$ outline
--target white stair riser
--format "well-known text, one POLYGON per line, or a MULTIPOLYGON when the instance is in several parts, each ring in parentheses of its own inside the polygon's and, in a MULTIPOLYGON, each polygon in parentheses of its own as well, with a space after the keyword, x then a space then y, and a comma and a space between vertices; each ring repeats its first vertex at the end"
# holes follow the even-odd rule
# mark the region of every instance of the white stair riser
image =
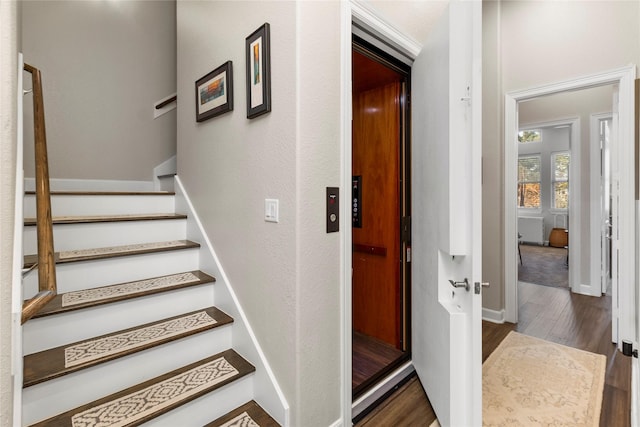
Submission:
POLYGON ((214 285, 210 283, 151 295, 144 297, 54 315, 31 319, 23 325, 23 354, 29 354, 74 342, 83 340, 175 316, 201 309, 214 305, 214 285))
MULTIPOLYGON (((171 195, 89 195, 51 195, 52 216, 62 216, 132 214, 167 213, 175 213, 175 196, 171 195)), ((25 195, 24 201, 24 214, 27 218, 36 216, 35 195, 25 195)))
POLYGON ((227 325, 134 354, 26 388, 23 392, 23 422, 27 425, 50 417, 89 402, 156 377, 230 348, 231 344, 231 328, 227 325))
MULTIPOLYGON (((197 270, 199 265, 198 248, 161 252, 140 255, 109 258, 105 259, 79 262, 56 264, 56 273, 58 293, 62 293, 144 279, 182 272, 197 270)), ((37 270, 33 270, 25 276, 23 283, 24 297, 29 298, 37 293, 38 285, 37 270)))
MULTIPOLYGON (((96 248, 159 241, 168 241, 185 239, 186 233, 186 219, 178 220, 158 220, 71 224, 62 224, 54 225, 54 247, 55 251, 96 248)), ((37 254, 37 235, 36 226, 26 226, 24 230, 24 254, 37 254)))
POLYGON ((254 398, 253 386, 254 378, 254 374, 250 374, 237 381, 225 386, 220 389, 199 398, 187 404, 173 410, 145 424, 145 426, 162 427, 200 427, 212 421, 251 400, 254 398))

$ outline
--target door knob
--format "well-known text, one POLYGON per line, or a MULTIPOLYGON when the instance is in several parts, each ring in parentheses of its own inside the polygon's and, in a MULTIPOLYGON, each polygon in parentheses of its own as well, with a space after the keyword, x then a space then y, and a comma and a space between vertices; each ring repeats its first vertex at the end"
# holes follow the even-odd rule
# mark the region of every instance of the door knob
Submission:
POLYGON ((489 287, 491 283, 487 282, 475 282, 474 285, 474 290, 475 294, 480 294, 481 287, 489 287))
POLYGON ((450 284, 455 288, 461 288, 461 287, 465 288, 466 291, 469 291, 470 286, 467 278, 465 278, 464 281, 459 281, 449 280, 450 284))

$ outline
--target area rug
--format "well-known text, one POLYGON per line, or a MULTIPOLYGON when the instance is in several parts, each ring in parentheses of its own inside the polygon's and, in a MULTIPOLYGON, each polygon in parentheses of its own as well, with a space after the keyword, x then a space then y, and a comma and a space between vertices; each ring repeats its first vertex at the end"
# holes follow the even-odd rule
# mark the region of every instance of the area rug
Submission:
POLYGON ((512 331, 488 358, 483 365, 483 426, 599 426, 606 364, 606 356, 576 349, 520 334, 512 331))

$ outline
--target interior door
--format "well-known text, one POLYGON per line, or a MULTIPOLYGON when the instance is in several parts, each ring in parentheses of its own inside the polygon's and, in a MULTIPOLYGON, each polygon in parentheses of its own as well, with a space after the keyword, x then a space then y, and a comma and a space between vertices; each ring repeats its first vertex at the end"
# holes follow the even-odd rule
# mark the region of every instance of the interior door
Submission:
POLYGON ((601 278, 601 293, 606 294, 609 290, 611 282, 611 236, 612 232, 611 228, 610 191, 610 137, 611 119, 600 119, 598 124, 600 139, 600 158, 601 162, 600 166, 601 174, 600 199, 601 205, 601 252, 601 266, 600 270, 601 278))
POLYGON ((430 35, 412 68, 412 124, 413 128, 412 187, 412 361, 442 426, 482 425, 482 386, 481 293, 475 289, 475 282, 481 288, 481 56, 481 2, 450 2, 437 26, 430 35), (464 288, 465 279, 469 286, 464 288))

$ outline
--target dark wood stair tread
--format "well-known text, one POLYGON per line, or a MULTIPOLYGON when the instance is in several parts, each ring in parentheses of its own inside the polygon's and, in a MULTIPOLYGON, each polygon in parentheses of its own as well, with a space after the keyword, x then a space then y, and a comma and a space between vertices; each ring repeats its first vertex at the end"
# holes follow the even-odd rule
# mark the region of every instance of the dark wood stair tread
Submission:
MULTIPOLYGON (((188 217, 183 214, 169 214, 159 213, 157 214, 138 214, 116 215, 75 216, 67 216, 53 217, 52 220, 54 225, 59 224, 72 224, 93 223, 116 222, 136 221, 155 220, 163 220, 184 219, 188 217)), ((36 218, 25 218, 24 223, 25 226, 36 226, 36 218)))
MULTIPOLYGON (((139 196, 137 195, 160 196, 175 195, 175 192, 171 191, 70 191, 64 190, 66 191, 50 191, 50 195, 55 195, 88 196, 139 196)), ((35 191, 25 191, 25 195, 35 195, 35 191)))
MULTIPOLYGON (((173 241, 133 244, 101 248, 86 249, 56 252, 54 255, 57 264, 82 261, 93 260, 125 256, 185 249, 201 247, 198 243, 186 240, 177 240, 173 241)), ((24 267, 27 268, 37 263, 37 254, 24 255, 24 267)))
POLYGON ((233 319, 225 313, 214 307, 209 307, 158 321, 123 330, 24 356, 24 388, 96 365, 205 331, 231 323, 233 319))
POLYGON ((215 278, 201 271, 193 271, 173 274, 146 279, 83 290, 70 292, 57 295, 37 313, 32 317, 35 318, 57 314, 125 300, 198 285, 215 282, 215 278))
MULTIPOLYGON (((237 418, 239 422, 242 417, 243 418, 249 417, 260 427, 281 427, 267 412, 254 401, 252 400, 210 423, 203 427, 219 427, 237 418)), ((233 423, 233 425, 247 425, 250 423, 244 422, 233 423)))
POLYGON ((35 424, 32 426, 71 426, 74 416, 82 426, 86 417, 99 426, 103 417, 108 418, 113 423, 119 422, 124 426, 134 426, 139 425, 171 410, 217 389, 231 382, 255 371, 255 367, 239 355, 233 350, 227 350, 218 354, 183 367, 163 375, 63 413, 35 424), (182 393, 174 394, 177 390, 182 393))

